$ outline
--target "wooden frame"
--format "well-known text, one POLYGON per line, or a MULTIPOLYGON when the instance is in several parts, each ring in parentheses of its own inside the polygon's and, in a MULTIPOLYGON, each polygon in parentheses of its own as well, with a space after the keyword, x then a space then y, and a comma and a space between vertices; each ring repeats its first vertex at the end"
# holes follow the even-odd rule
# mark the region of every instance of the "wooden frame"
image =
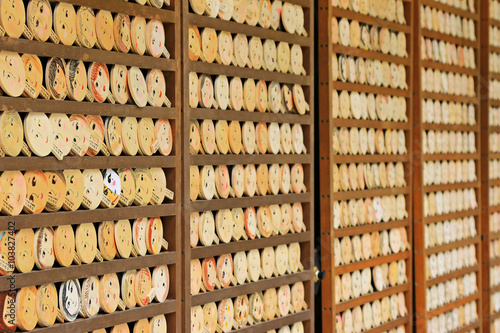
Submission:
MULTIPOLYGON (((167 118, 173 123, 174 147, 171 156, 129 156, 107 157, 103 156, 85 157, 66 156, 61 162, 53 156, 43 157, 2 157, 0 164, 0 171, 11 170, 53 170, 99 168, 127 168, 160 167, 166 170, 167 180, 175 194, 174 202, 155 206, 135 206, 122 208, 68 211, 63 211, 33 215, 22 214, 18 216, 0 216, 0 230, 7 230, 10 222, 15 222, 16 229, 44 227, 146 217, 161 216, 164 223, 164 237, 169 243, 169 251, 155 255, 91 263, 91 264, 46 270, 35 270, 29 273, 14 273, 16 288, 82 278, 92 275, 99 275, 166 264, 169 268, 171 285, 168 300, 163 303, 153 303, 147 306, 108 314, 100 314, 94 318, 80 318, 73 322, 59 324, 46 328, 37 328, 32 332, 56 332, 70 333, 85 332, 151 317, 160 314, 166 314, 169 330, 181 332, 181 272, 182 251, 181 226, 181 132, 181 29, 180 0, 172 0, 169 9, 162 9, 116 0, 64 0, 73 5, 124 13, 162 21, 165 26, 166 36, 166 46, 172 54, 172 59, 161 59, 145 56, 56 44, 32 40, 0 37, 1 49, 22 53, 29 53, 44 57, 60 57, 66 59, 75 59, 146 68, 158 68, 165 73, 167 85, 167 95, 174 105, 170 108, 140 107, 131 104, 123 105, 116 105, 71 101, 67 100, 61 101, 0 96, 0 111, 16 110, 21 113, 35 111, 39 112, 111 116, 121 116, 167 118)), ((0 279, 0 291, 10 290, 10 280, 3 275, 0 279)))

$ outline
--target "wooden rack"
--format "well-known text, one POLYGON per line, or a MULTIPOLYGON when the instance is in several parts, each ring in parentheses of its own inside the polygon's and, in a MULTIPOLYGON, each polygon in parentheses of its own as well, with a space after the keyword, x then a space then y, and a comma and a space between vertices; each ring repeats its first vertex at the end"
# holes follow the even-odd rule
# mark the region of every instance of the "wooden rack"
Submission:
MULTIPOLYGON (((127 168, 141 168, 160 167, 165 170, 168 183, 175 194, 173 202, 154 206, 135 206, 122 208, 68 211, 61 211, 34 215, 0 216, 0 230, 7 230, 13 221, 17 229, 32 228, 100 222, 110 220, 129 219, 158 216, 162 218, 165 238, 169 244, 169 250, 160 254, 64 267, 57 267, 47 270, 34 270, 29 273, 14 273, 16 288, 61 282, 70 279, 80 279, 93 275, 100 275, 167 264, 170 272, 170 287, 168 299, 163 303, 152 303, 148 306, 107 314, 100 314, 93 318, 79 318, 75 321, 44 328, 37 328, 32 332, 49 332, 80 333, 132 322, 162 314, 166 316, 169 331, 180 332, 182 307, 181 298, 182 263, 181 220, 181 132, 181 38, 181 0, 172 0, 168 8, 161 9, 119 0, 100 1, 96 0, 56 0, 79 6, 86 6, 95 10, 99 9, 162 21, 165 27, 166 45, 171 54, 171 59, 159 58, 65 45, 6 37, 0 37, 0 49, 21 53, 35 54, 41 57, 57 57, 138 67, 146 69, 157 68, 164 73, 167 85, 167 95, 172 102, 172 108, 145 107, 141 109, 135 105, 104 104, 84 102, 49 100, 0 96, 0 111, 59 113, 108 116, 166 118, 172 123, 174 140, 174 147, 170 156, 86 156, 82 157, 68 156, 59 161, 54 156, 42 157, 1 157, 0 171, 13 170, 44 170, 127 168)), ((10 291, 10 280, 3 275, 0 279, 0 291, 10 291)))

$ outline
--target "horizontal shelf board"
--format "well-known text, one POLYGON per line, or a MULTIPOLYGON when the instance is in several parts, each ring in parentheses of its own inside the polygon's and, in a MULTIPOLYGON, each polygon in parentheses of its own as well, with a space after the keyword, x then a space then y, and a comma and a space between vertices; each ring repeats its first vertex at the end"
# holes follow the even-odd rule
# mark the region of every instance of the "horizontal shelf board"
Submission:
POLYGON ((489 24, 495 26, 500 27, 500 21, 496 19, 490 17, 489 20, 489 24))
POLYGON ((267 29, 257 26, 251 26, 247 24, 241 24, 236 22, 221 20, 223 19, 212 18, 207 16, 190 13, 186 15, 190 25, 194 25, 198 27, 205 27, 212 28, 218 31, 228 31, 234 34, 243 34, 247 36, 254 36, 262 38, 263 40, 267 39, 271 39, 278 42, 282 41, 291 44, 297 44, 303 47, 311 47, 312 40, 308 37, 301 36, 282 31, 276 31, 272 29, 267 29))
POLYGON ((273 319, 268 321, 262 321, 257 324, 233 330, 230 332, 266 332, 271 330, 277 330, 284 326, 289 326, 297 322, 302 322, 310 320, 314 314, 310 310, 306 310, 298 313, 290 314, 286 316, 278 318, 273 319))
POLYGON ((336 313, 345 311, 362 305, 369 302, 373 302, 374 300, 381 299, 388 296, 402 292, 406 292, 410 290, 410 286, 409 283, 405 283, 405 284, 393 287, 388 288, 384 290, 375 292, 353 299, 336 304, 335 305, 335 309, 336 313))
POLYGON ((251 78, 259 80, 272 81, 277 81, 281 83, 298 84, 304 86, 308 86, 312 85, 313 81, 312 77, 310 75, 306 76, 301 75, 287 74, 278 72, 274 72, 249 68, 244 68, 232 66, 221 65, 217 63, 207 63, 200 61, 188 61, 186 70, 212 75, 225 75, 230 77, 251 78))
POLYGON ((426 281, 426 287, 429 287, 448 280, 455 278, 474 272, 478 272, 480 268, 478 263, 476 265, 466 268, 449 273, 426 281))
POLYGON ((364 49, 347 46, 345 46, 338 44, 332 44, 332 52, 338 54, 346 54, 350 56, 361 57, 370 59, 374 59, 382 61, 387 61, 391 63, 401 64, 406 66, 410 66, 411 60, 407 57, 403 57, 386 54, 377 51, 365 50, 364 49))
POLYGON ((449 311, 455 308, 457 308, 470 302, 478 300, 480 296, 479 292, 475 294, 458 300, 442 306, 434 310, 428 312, 427 314, 427 318, 431 318, 437 316, 441 314, 449 311))
POLYGON ((494 232, 496 233, 490 232, 488 236, 490 237, 488 237, 490 241, 493 240, 500 238, 500 232, 494 232))
POLYGON ((474 76, 479 76, 480 74, 478 66, 476 66, 476 69, 468 68, 455 65, 445 64, 438 62, 430 60, 421 60, 421 66, 425 68, 430 68, 437 69, 441 71, 444 71, 464 74, 474 76))
MULTIPOLYGON (((491 259, 490 257, 489 261, 491 267, 492 266, 500 265, 500 258, 495 258, 491 259)), ((489 257, 489 254, 488 255, 489 257)))
POLYGON ((196 259, 219 256, 223 254, 231 254, 243 251, 247 251, 255 248, 262 249, 268 247, 272 247, 284 244, 288 244, 296 242, 306 242, 311 241, 311 232, 307 230, 306 232, 274 236, 267 238, 263 238, 251 240, 245 240, 223 244, 207 246, 201 246, 191 249, 191 259, 196 259))
POLYGON ((412 125, 407 122, 400 122, 386 121, 355 119, 343 119, 339 118, 337 119, 332 119, 332 125, 335 127, 355 127, 359 128, 361 127, 370 128, 393 129, 397 129, 410 130, 412 125))
POLYGON ((480 184, 480 182, 475 181, 477 182, 456 183, 451 184, 433 185, 423 186, 423 191, 426 192, 432 192, 448 190, 462 189, 471 188, 479 188, 480 184))
POLYGON ((471 13, 470 11, 464 10, 461 9, 453 6, 447 5, 437 1, 431 0, 421 0, 421 5, 425 5, 433 7, 437 9, 439 9, 445 12, 452 13, 461 16, 469 18, 474 20, 478 20, 479 18, 478 14, 476 13, 471 13))
POLYGON ((422 218, 425 223, 428 224, 435 222, 442 221, 450 220, 460 218, 471 216, 478 216, 479 214, 479 209, 475 209, 473 210, 469 210, 460 212, 456 212, 452 213, 433 216, 425 217, 422 218))
POLYGON ((500 285, 496 285, 498 286, 491 287, 489 290, 490 295, 491 295, 495 293, 500 291, 500 285))
POLYGON ((408 250, 404 252, 402 252, 395 254, 391 254, 391 255, 374 258, 368 260, 364 260, 354 263, 347 265, 338 266, 334 268, 334 274, 338 276, 348 272, 352 272, 357 270, 361 270, 368 267, 372 267, 386 263, 394 261, 398 261, 402 259, 407 259, 411 258, 411 254, 408 250))
POLYGON ((422 123, 421 126, 422 130, 436 130, 457 131, 479 132, 480 128, 479 125, 460 125, 442 124, 422 123))
POLYGON ((500 73, 493 73, 491 72, 488 74, 490 79, 500 80, 500 73))
POLYGON ((122 219, 132 219, 144 217, 167 216, 175 216, 177 208, 175 204, 164 204, 160 205, 137 206, 125 207, 120 207, 109 209, 100 208, 95 210, 62 211, 37 214, 24 214, 16 216, 0 216, 0 230, 8 230, 9 222, 14 222, 16 230, 27 228, 35 228, 85 223, 100 222, 109 220, 116 221, 122 219))
POLYGON ((97 168, 102 170, 109 168, 115 169, 127 167, 134 168, 145 168, 158 167, 171 168, 175 167, 175 156, 86 156, 82 157, 76 156, 66 156, 60 161, 53 156, 41 157, 4 157, 1 159, 0 170, 45 170, 86 169, 92 169, 97 168))
POLYGON ((421 98, 428 99, 444 101, 458 102, 462 103, 479 104, 479 100, 478 97, 458 96, 458 95, 439 93, 430 92, 426 92, 422 91, 421 94, 421 98))
POLYGON ((481 322, 477 321, 476 322, 462 328, 456 331, 453 332, 456 333, 468 333, 472 331, 474 331, 480 327, 480 323, 481 322))
POLYGON ((402 325, 405 325, 410 323, 410 316, 406 316, 401 318, 400 318, 377 327, 363 332, 364 333, 377 333, 386 332, 394 328, 396 328, 402 325))
POLYGON ((192 155, 189 157, 191 165, 220 165, 251 164, 272 164, 278 162, 282 164, 286 163, 291 164, 297 163, 308 164, 313 162, 313 157, 309 154, 303 154, 299 155, 291 154, 287 155, 283 154, 265 154, 239 155, 230 154, 224 155, 192 155))
MULTIPOLYGON (((141 68, 154 69, 159 69, 163 71, 175 71, 177 66, 175 59, 157 58, 150 56, 143 56, 136 54, 85 48, 86 47, 71 46, 18 38, 4 37, 0 37, 0 45, 2 45, 2 50, 23 53, 35 54, 41 57, 59 57, 66 60, 71 59, 81 60, 85 62, 101 62, 107 64, 117 64, 129 66, 136 66, 141 68)), ((86 1, 77 1, 84 3, 86 1)), ((142 8, 147 6, 138 6, 142 8)), ((112 1, 117 3, 117 0, 112 1)))
POLYGON ((475 237, 470 238, 463 240, 458 241, 451 243, 442 245, 427 249, 425 249, 425 255, 429 255, 450 250, 472 244, 480 243, 481 239, 481 236, 477 236, 475 237))
POLYGON ((55 100, 36 99, 28 98, 16 98, 4 96, 0 96, 0 111, 36 112, 53 113, 78 114, 89 115, 111 116, 126 117, 138 117, 161 118, 172 119, 177 118, 175 108, 153 107, 149 106, 141 108, 132 104, 120 105, 120 104, 80 102, 68 100, 59 101, 55 100))
POLYGON ((464 160, 466 159, 479 160, 481 154, 477 153, 469 153, 467 154, 423 154, 422 159, 425 161, 447 160, 464 160))
POLYGON ((310 113, 306 115, 294 114, 289 113, 287 114, 278 113, 260 112, 237 111, 233 110, 224 110, 206 109, 200 108, 196 109, 190 108, 186 108, 190 115, 190 118, 195 119, 202 119, 225 120, 230 121, 234 120, 239 121, 248 121, 270 123, 283 123, 298 124, 311 125, 313 120, 310 113))
POLYGON ((500 47, 496 46, 490 44, 489 46, 488 44, 489 50, 490 52, 499 53, 500 53, 500 47))
POLYGON ((339 163, 337 164, 346 163, 369 163, 392 162, 410 162, 410 155, 406 154, 407 155, 335 155, 331 158, 333 163, 339 163))
POLYGON ((197 212, 212 210, 216 210, 236 208, 254 207, 259 206, 277 204, 301 202, 302 203, 312 201, 312 193, 302 193, 300 194, 288 194, 261 196, 250 197, 234 198, 222 199, 204 200, 192 201, 188 204, 191 208, 191 212, 199 211, 197 212))
POLYGON ((160 9, 150 6, 137 4, 132 2, 125 2, 118 0, 108 0, 104 1, 98 0, 53 0, 56 2, 65 2, 80 6, 86 6, 95 9, 102 9, 110 11, 114 13, 118 12, 127 14, 131 16, 140 16, 145 18, 159 20, 163 22, 168 22, 175 23, 175 12, 170 10, 160 9))
POLYGON ((332 10, 332 16, 339 18, 346 18, 350 20, 355 20, 360 23, 364 23, 381 28, 385 27, 391 30, 397 31, 401 31, 405 33, 409 34, 413 31, 409 25, 404 25, 389 21, 380 19, 376 17, 355 12, 350 10, 347 10, 337 7, 332 10))
POLYGON ((424 37, 440 40, 446 41, 454 44, 467 46, 473 48, 478 48, 479 46, 479 42, 478 40, 474 41, 463 38, 457 37, 453 37, 453 36, 422 28, 421 31, 421 35, 424 37))
POLYGON ((241 285, 224 288, 191 296, 191 306, 203 305, 212 302, 217 302, 224 299, 238 296, 239 295, 251 294, 255 292, 262 291, 272 288, 276 288, 285 285, 289 285, 302 281, 312 280, 313 276, 313 271, 304 271, 297 273, 258 281, 241 285))
POLYGON ((491 321, 495 321, 496 319, 500 318, 500 312, 496 312, 498 313, 494 313, 490 315, 490 319, 491 321))
MULTIPOLYGON (((89 264, 75 265, 67 267, 60 267, 47 270, 38 270, 27 273, 14 274, 15 280, 16 288, 20 288, 30 286, 38 286, 47 283, 53 283, 75 279, 81 279, 90 276, 101 276, 105 274, 121 272, 140 269, 146 267, 155 267, 161 265, 168 265, 175 264, 176 256, 176 252, 164 252, 159 254, 136 257, 131 257, 127 259, 115 259, 111 261, 95 262, 89 264)), ((0 279, 0 291, 4 291, 9 290, 11 282, 8 280, 9 276, 2 276, 0 279)))
POLYGON ((412 95, 409 90, 405 90, 387 87, 379 86, 375 86, 364 84, 346 82, 338 81, 332 81, 332 89, 340 91, 342 90, 368 93, 389 95, 394 96, 399 96, 408 98, 412 95))
POLYGON ((489 159, 500 159, 500 153, 489 153, 489 159))
POLYGON ((497 126, 489 125, 488 128, 490 132, 500 132, 500 126, 497 126))
POLYGON ((352 199, 367 198, 367 197, 371 198, 377 196, 393 195, 404 194, 409 194, 411 191, 410 187, 406 186, 408 187, 396 188, 379 189, 367 190, 362 190, 341 192, 337 192, 331 193, 333 200, 347 200, 352 199))
POLYGON ((490 98, 489 101, 489 102, 491 106, 500 107, 500 100, 490 98))
POLYGON ((139 307, 116 312, 111 314, 100 314, 96 317, 92 318, 80 318, 72 322, 62 324, 58 323, 51 327, 41 328, 37 328, 29 332, 42 333, 71 333, 91 331, 124 323, 137 321, 143 318, 151 318, 157 315, 173 313, 176 309, 176 300, 168 300, 163 303, 156 303, 143 307, 139 307))
POLYGON ((333 234, 334 238, 341 238, 347 236, 360 235, 366 233, 370 233, 375 231, 390 230, 390 229, 404 227, 409 226, 411 220, 407 219, 402 220, 386 222, 370 224, 362 225, 354 227, 345 228, 339 229, 334 229, 333 234))
POLYGON ((490 213, 499 212, 500 212, 500 205, 496 205, 492 206, 488 206, 490 207, 488 209, 490 213))

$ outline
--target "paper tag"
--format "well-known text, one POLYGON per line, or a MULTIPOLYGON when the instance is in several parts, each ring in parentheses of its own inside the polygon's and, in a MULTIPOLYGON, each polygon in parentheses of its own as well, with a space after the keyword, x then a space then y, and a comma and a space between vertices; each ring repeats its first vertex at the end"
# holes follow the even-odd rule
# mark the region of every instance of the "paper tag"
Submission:
POLYGON ((263 312, 262 317, 263 320, 266 321, 268 320, 268 318, 265 312, 263 312))
POLYGON ((137 257, 138 255, 137 248, 136 250, 135 246, 132 246, 131 250, 131 254, 133 257, 137 257))
POLYGON ((137 192, 135 194, 135 200, 139 203, 137 204, 142 205, 144 200, 142 196, 137 192))
POLYGON ((215 109, 219 109, 219 106, 216 100, 214 98, 213 103, 213 105, 215 109))
POLYGON ((211 333, 209 329, 208 331, 208 328, 204 326, 203 329, 203 333, 211 333))
POLYGON ((166 57, 164 58, 170 59, 171 56, 169 52, 165 46, 162 51, 162 54, 166 57))
POLYGON ((220 243, 220 240, 217 235, 214 234, 213 236, 214 240, 215 243, 218 244, 220 243))
POLYGON ((226 13, 228 9, 228 8, 225 3, 221 2, 219 4, 219 10, 223 12, 224 13, 226 13))
POLYGON ((152 288, 147 297, 148 301, 148 303, 151 303, 153 301, 156 294, 156 292, 155 288, 152 288))
POLYGON ((153 191, 151 199, 155 205, 160 204, 161 204, 159 196, 155 193, 153 191))
POLYGON ((300 71, 302 75, 305 75, 303 76, 307 75, 307 73, 304 67, 301 67, 300 71))
POLYGON ((260 272, 260 276, 263 278, 265 278, 265 274, 263 269, 261 267, 260 272))
POLYGON ((273 268, 273 273, 276 278, 277 276, 278 278, 279 274, 276 267, 273 268))
POLYGON ((116 103, 113 97, 111 92, 109 92, 107 98, 110 103, 114 104, 116 103))
POLYGON ((76 153, 78 156, 82 156, 82 148, 77 144, 73 140, 72 144, 72 148, 76 153))
POLYGON ((306 230, 306 226, 302 220, 301 223, 302 231, 305 232, 306 230))
POLYGON ((104 195, 102 199, 102 203, 103 202, 105 206, 109 208, 113 206, 113 203, 108 196, 104 195))
POLYGON ((36 206, 30 199, 26 198, 25 197, 25 202, 24 207, 27 209, 29 213, 34 213, 36 208, 36 206))
POLYGON ((207 291, 203 283, 202 282, 201 287, 200 289, 204 292, 206 292, 207 291))
POLYGON ((104 259, 99 249, 96 249, 96 258, 99 262, 103 262, 104 260, 104 259))
POLYGON ((91 134, 89 141, 89 147, 94 154, 98 154, 100 150, 99 149, 99 145, 94 139, 92 135, 91 134))
POLYGON ((221 288, 221 284, 219 280, 216 278, 215 277, 214 281, 217 288, 220 289, 221 288))
POLYGON ((118 307, 121 311, 125 311, 126 310, 126 306, 124 302, 120 297, 118 300, 118 307))
POLYGON ((174 198, 174 192, 167 188, 166 189, 166 193, 165 195, 168 199, 173 200, 174 198))
POLYGON ((33 86, 32 86, 27 82, 25 82, 25 91, 27 91, 27 93, 31 96, 35 96, 36 92, 36 91, 33 86))
POLYGON ((74 262, 79 265, 81 265, 82 261, 80 256, 78 252, 75 252, 74 255, 74 262))
POLYGON ((54 196, 54 194, 49 192, 48 195, 48 200, 47 198, 48 203, 53 204, 51 205, 56 205, 58 200, 58 198, 54 196))
POLYGON ((153 106, 154 106, 154 100, 152 96, 148 94, 147 96, 147 100, 150 105, 153 106))
POLYGON ((53 30, 51 30, 50 37, 50 38, 55 44, 59 44, 60 41, 57 35, 56 34, 53 30))
POLYGON ((232 60, 232 65, 235 66, 237 66, 238 63, 236 58, 234 54, 233 55, 232 59, 231 62, 232 60))
POLYGON ((170 107, 168 108, 172 107, 172 104, 168 97, 165 95, 164 102, 165 106, 170 107))
POLYGON ((231 276, 230 279, 231 284, 234 286, 236 286, 238 284, 236 278, 233 276, 231 276))
POLYGON ((250 325, 254 325, 254 322, 252 317, 250 316, 248 316, 247 320, 250 325))
POLYGON ((299 269, 299 271, 303 271, 304 269, 304 268, 303 264, 299 261, 298 265, 299 269))
POLYGON ((2 259, 0 259, 0 268, 1 268, 5 271, 9 272, 13 270, 14 266, 14 264, 8 262, 2 259))
POLYGON ((106 144, 103 143, 102 147, 101 145, 101 152, 106 156, 110 156, 110 153, 108 149, 106 144))
POLYGON ((3 36, 1 37, 5 36, 5 31, 0 25, 0 36, 3 36))
POLYGON ((75 204, 71 201, 70 200, 68 197, 66 197, 64 203, 64 205, 68 207, 69 210, 72 210, 74 205, 75 204))
POLYGON ((219 54, 216 54, 215 59, 218 64, 222 64, 222 60, 219 54))
POLYGON ((92 203, 90 199, 89 199, 84 195, 82 200, 82 204, 88 208, 92 206, 92 203))
POLYGON ((235 319, 233 319, 232 322, 232 326, 234 329, 238 329, 239 327, 239 326, 235 319))
POLYGON ((257 227, 256 232, 256 236, 259 238, 261 238, 261 235, 259 230, 257 227))
POLYGON ((119 201, 119 203, 125 206, 128 205, 128 199, 122 194, 120 194, 119 201))
POLYGON ((160 146, 160 142, 158 139, 156 140, 152 143, 152 148, 153 154, 157 152, 160 146))
POLYGON ((31 156, 31 152, 28 146, 24 141, 23 144, 22 151, 24 155, 29 157, 31 156))
POLYGON ((0 157, 5 157, 5 153, 1 147, 0 150, 0 157))
POLYGON ((64 153, 62 151, 54 142, 52 152, 55 157, 59 160, 63 160, 64 153))
POLYGON ((60 323, 64 323, 64 317, 62 311, 59 309, 57 309, 57 313, 56 315, 57 319, 60 323))
POLYGON ((43 86, 41 86, 40 94, 42 97, 43 98, 47 100, 50 100, 50 94, 47 89, 43 86))
POLYGON ((94 102, 95 99, 94 98, 91 92, 89 92, 91 91, 87 89, 86 94, 86 99, 90 102, 94 102))
POLYGON ((162 248, 166 250, 167 252, 168 250, 168 246, 169 246, 168 242, 164 239, 162 239, 162 248))
POLYGON ((27 39, 32 40, 33 40, 33 35, 29 29, 25 24, 24 26, 23 34, 27 39))

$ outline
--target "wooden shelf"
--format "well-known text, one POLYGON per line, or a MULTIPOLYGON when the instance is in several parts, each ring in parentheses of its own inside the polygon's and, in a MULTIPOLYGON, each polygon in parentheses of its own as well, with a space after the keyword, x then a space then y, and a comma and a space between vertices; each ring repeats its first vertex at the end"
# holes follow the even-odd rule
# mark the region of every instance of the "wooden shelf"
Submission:
POLYGON ((482 236, 477 236, 475 237, 469 238, 467 239, 454 242, 437 246, 431 248, 425 249, 425 255, 429 255, 454 249, 457 248, 467 246, 472 244, 476 244, 480 243, 481 237, 482 236))
POLYGON ((480 186, 480 182, 475 182, 457 183, 449 184, 431 185, 423 186, 422 190, 427 193, 430 192, 434 192, 448 190, 464 189, 473 188, 478 189, 480 186))
POLYGON ((362 190, 342 192, 335 192, 331 194, 332 198, 335 200, 344 200, 364 198, 370 198, 378 196, 392 195, 407 194, 412 190, 408 187, 403 187, 401 188, 392 188, 367 190, 362 190))
POLYGON ((453 309, 471 302, 476 301, 480 298, 480 295, 478 291, 476 294, 463 298, 445 305, 434 310, 428 312, 427 314, 428 318, 431 318, 437 316, 441 314, 449 311, 453 309))
POLYGON ((215 165, 256 164, 272 164, 278 161, 281 164, 294 164, 296 163, 309 164, 313 158, 311 154, 303 154, 299 155, 291 154, 287 155, 283 154, 263 154, 241 155, 243 154, 235 155, 232 154, 220 155, 213 154, 215 155, 195 155, 191 156, 192 165, 215 165))
POLYGON ((444 101, 455 102, 464 103, 475 104, 479 104, 479 99, 476 97, 463 96, 448 94, 440 93, 422 92, 421 94, 422 98, 427 99, 439 100, 444 101))
POLYGON ((375 300, 381 299, 388 296, 402 292, 408 292, 410 288, 407 282, 405 284, 393 287, 390 287, 384 290, 375 292, 353 299, 336 304, 336 311, 341 312, 357 307, 369 302, 373 302, 375 300))
POLYGON ((478 272, 480 269, 479 263, 475 265, 467 268, 466 268, 454 271, 432 279, 427 280, 426 285, 426 287, 429 287, 451 279, 456 278, 460 276, 474 272, 478 272))
POLYGON ((335 238, 341 238, 346 236, 361 235, 365 233, 377 231, 388 230, 403 227, 407 227, 410 223, 409 219, 400 220, 394 221, 369 224, 339 229, 335 229, 333 232, 335 238))
POLYGON ((405 316, 389 322, 380 326, 371 329, 363 332, 366 333, 377 333, 386 332, 394 328, 396 328, 402 325, 408 325, 410 322, 410 316, 405 316))
POLYGON ((451 72, 464 74, 468 75, 475 76, 479 74, 479 69, 477 68, 475 69, 462 67, 454 65, 446 64, 441 63, 439 62, 428 60, 422 60, 421 63, 423 68, 430 68, 437 69, 441 71, 451 72))
POLYGON ((270 330, 276 330, 284 326, 289 326, 297 322, 302 322, 310 320, 314 315, 311 310, 305 310, 298 313, 288 315, 283 317, 277 318, 267 321, 261 321, 260 323, 245 327, 230 331, 232 332, 266 332, 270 330))
POLYGON ((349 119, 345 119, 337 118, 332 120, 333 127, 353 127, 362 128, 360 127, 369 128, 392 129, 403 130, 407 130, 407 131, 411 129, 411 125, 407 122, 380 121, 379 120, 349 119))
POLYGON ((331 159, 333 163, 339 164, 344 163, 370 163, 391 162, 401 162, 405 163, 406 162, 410 162, 411 158, 409 155, 334 155, 331 159))
POLYGON ((338 266, 335 267, 335 275, 340 275, 344 274, 348 272, 352 272, 357 270, 361 270, 365 268, 377 266, 382 264, 409 258, 411 257, 409 250, 408 251, 402 252, 395 254, 391 254, 386 256, 382 256, 374 258, 368 260, 364 260, 346 265, 338 266))
POLYGON ((281 123, 289 123, 294 124, 296 123, 306 125, 312 125, 312 119, 309 115, 289 114, 268 113, 226 110, 207 109, 199 108, 194 109, 192 108, 186 108, 186 110, 190 112, 192 119, 206 119, 234 121, 242 121, 263 122, 270 123, 274 122, 281 123))
MULTIPOLYGON (((433 0, 421 0, 421 4, 424 5, 434 7, 434 8, 442 10, 444 12, 452 13, 460 16, 475 20, 479 20, 479 16, 477 13, 473 13, 467 10, 465 10, 452 6, 433 0)), ((477 11, 480 8, 476 8, 477 11)))
POLYGON ((471 216, 478 216, 479 214, 479 209, 473 209, 475 210, 470 210, 445 214, 437 215, 435 216, 423 217, 423 221, 427 224, 435 222, 443 221, 460 218, 471 216))
POLYGON ((480 158, 480 154, 478 153, 469 153, 465 154, 425 154, 422 158, 423 161, 433 161, 452 160, 479 160, 480 158))
POLYGON ((360 48, 356 48, 348 46, 345 46, 337 44, 332 44, 332 52, 338 54, 336 55, 342 54, 346 54, 350 56, 359 57, 366 59, 373 59, 383 61, 387 61, 391 63, 401 64, 406 66, 410 66, 410 59, 407 57, 403 57, 386 54, 381 53, 377 51, 365 50, 360 48))
POLYGON ((474 48, 478 48, 479 46, 479 42, 470 40, 464 38, 456 37, 449 35, 430 30, 422 28, 421 29, 421 33, 423 37, 431 38, 433 39, 446 41, 457 45, 461 45, 470 47, 474 48))
POLYGON ((399 89, 380 86, 373 86, 365 84, 354 83, 338 81, 334 81, 332 84, 332 88, 339 91, 341 90, 361 92, 368 93, 388 95, 395 96, 399 96, 409 98, 411 94, 410 90, 405 90, 399 89))
POLYGON ((442 130, 453 131, 460 131, 475 132, 479 132, 480 130, 479 126, 477 125, 469 125, 441 124, 423 123, 421 126, 422 130, 439 130, 444 131, 442 130))
POLYGON ((411 27, 408 25, 404 25, 380 19, 372 16, 366 15, 352 11, 343 9, 338 7, 334 7, 336 8, 332 12, 332 16, 339 18, 346 18, 350 20, 355 20, 361 23, 364 23, 381 28, 385 27, 391 30, 399 32, 400 31, 409 34, 411 31, 411 27))

